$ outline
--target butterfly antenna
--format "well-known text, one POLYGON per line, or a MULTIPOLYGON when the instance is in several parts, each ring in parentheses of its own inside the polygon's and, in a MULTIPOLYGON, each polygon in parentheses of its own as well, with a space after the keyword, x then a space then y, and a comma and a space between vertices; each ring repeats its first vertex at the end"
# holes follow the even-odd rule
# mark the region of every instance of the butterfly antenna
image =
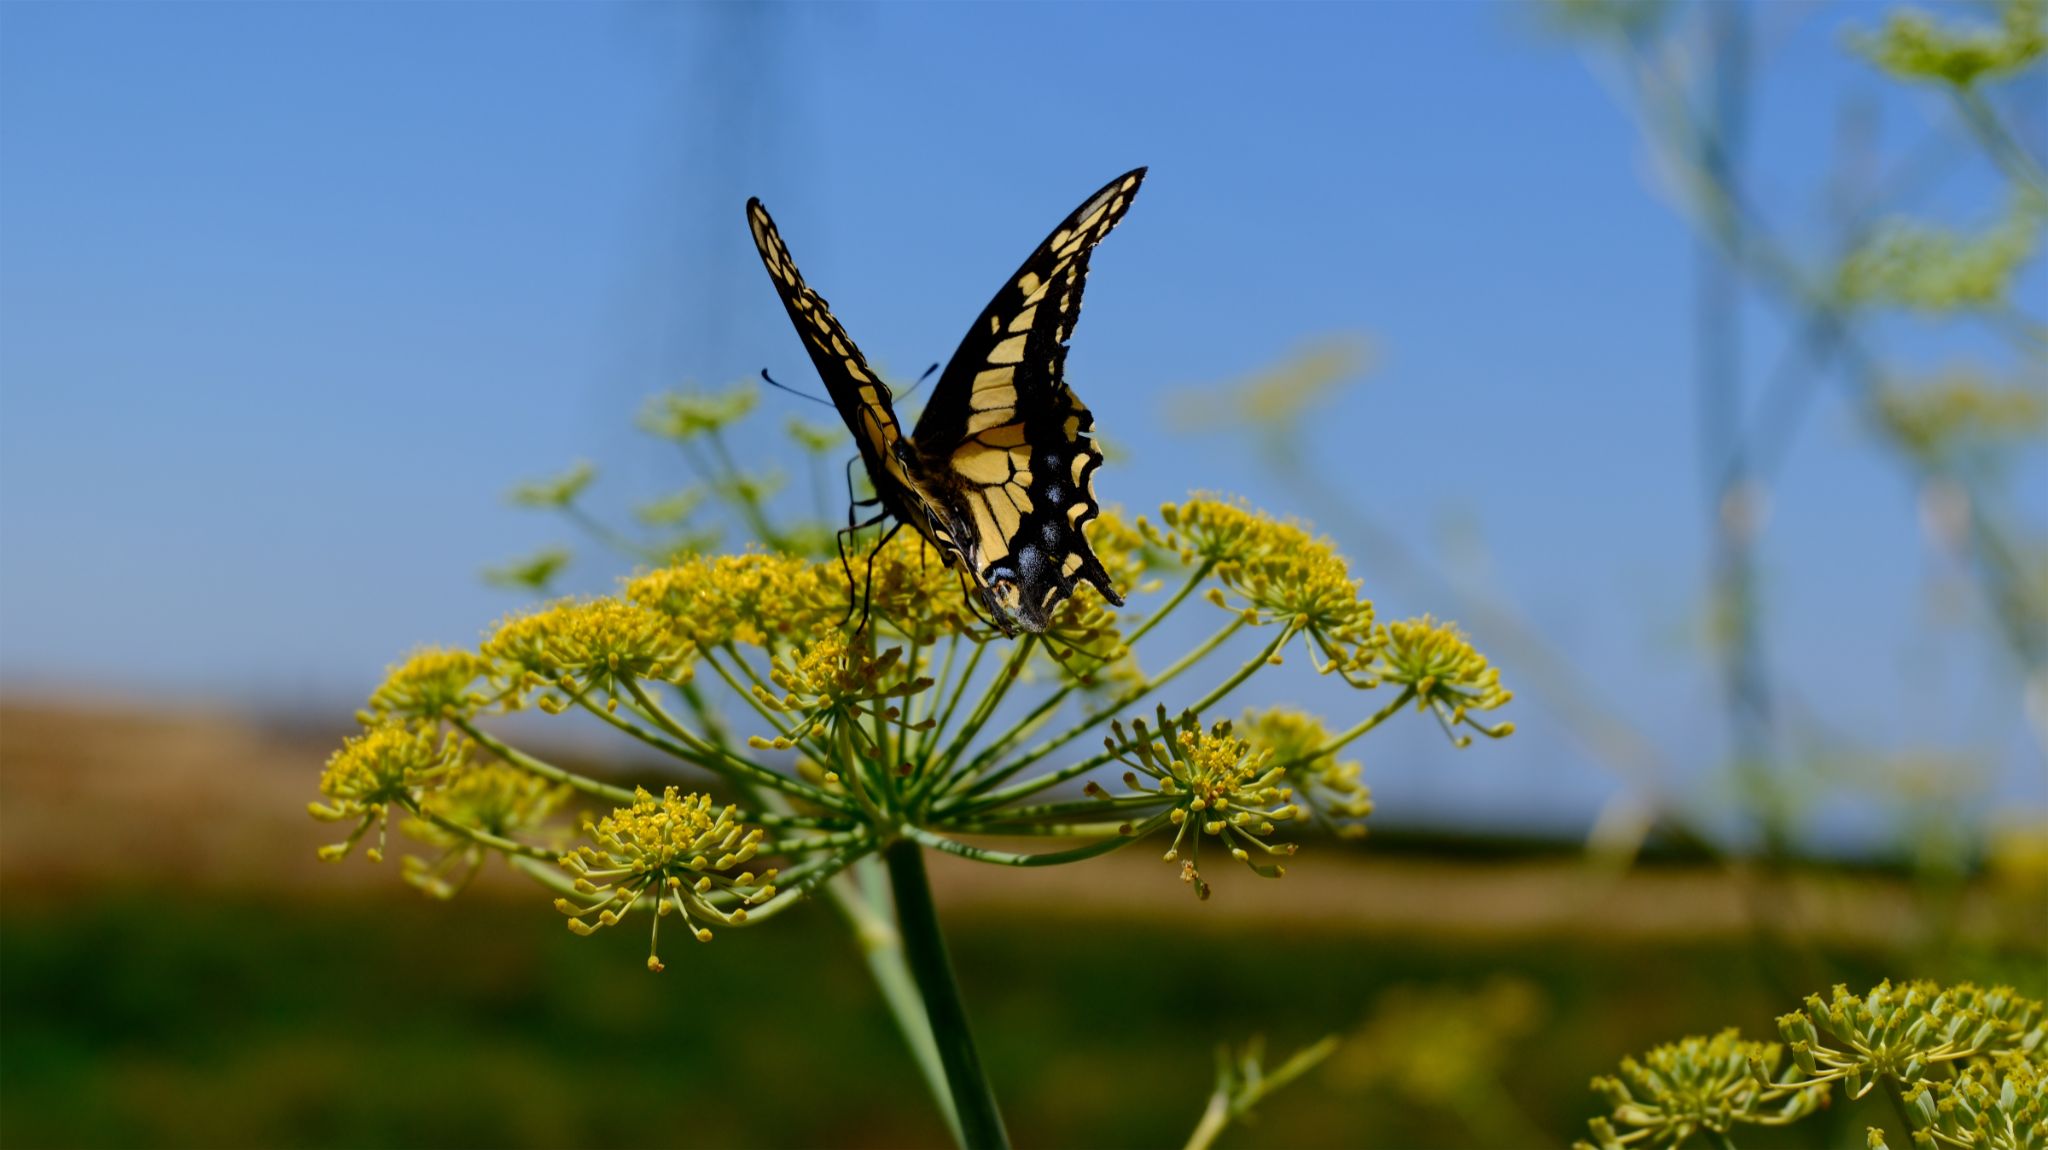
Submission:
POLYGON ((763 368, 760 373, 762 379, 772 386, 801 398, 828 406, 834 406, 830 401, 785 385, 773 379, 766 368, 763 368))
POLYGON ((925 371, 914 384, 903 393, 902 398, 907 398, 926 382, 941 366, 934 361, 925 371))

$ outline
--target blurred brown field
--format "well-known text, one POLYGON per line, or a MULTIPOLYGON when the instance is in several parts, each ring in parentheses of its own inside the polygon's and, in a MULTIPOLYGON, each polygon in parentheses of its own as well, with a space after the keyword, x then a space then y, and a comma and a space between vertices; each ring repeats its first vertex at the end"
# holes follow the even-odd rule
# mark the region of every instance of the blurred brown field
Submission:
MULTIPOLYGON (((399 883, 396 863, 315 861, 334 829, 304 816, 321 762, 344 730, 75 699, 16 698, 0 706, 0 1138, 8 1145, 938 1145, 945 1137, 852 948, 822 907, 675 954, 663 976, 645 974, 635 939, 572 939, 537 887, 495 864, 453 904, 434 903, 399 883)), ((1486 843, 1389 832, 1355 845, 1313 840, 1279 882, 1230 873, 1199 903, 1148 848, 1029 873, 937 858, 933 876, 984 1046, 1022 1145, 1170 1145, 1186 1136, 1209 1086, 1211 1043, 1265 1034, 1277 1053, 1335 1030, 1354 1037, 1323 1071, 1267 1104, 1232 1145, 1457 1145, 1570 1140, 1594 1108, 1584 1082, 1627 1052, 1730 1023, 1767 1036, 1773 1016, 1825 981, 1943 973, 2038 983, 2048 910, 2033 893, 1970 882, 1940 896, 1883 867, 1800 866, 1788 876, 1744 876, 1707 862, 1660 858, 1629 868, 1595 867, 1569 844, 1486 843)), ((1802 1128, 1799 1144, 1860 1145, 1860 1126, 1802 1128)))

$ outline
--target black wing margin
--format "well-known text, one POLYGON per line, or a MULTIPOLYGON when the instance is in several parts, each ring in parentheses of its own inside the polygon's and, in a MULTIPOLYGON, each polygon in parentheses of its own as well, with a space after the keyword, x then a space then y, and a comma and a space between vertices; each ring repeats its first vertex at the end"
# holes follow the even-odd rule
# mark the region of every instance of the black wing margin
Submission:
POLYGON ((1080 308, 1090 252, 1123 217, 1146 173, 1140 167, 1116 178, 1090 197, 1046 238, 982 311, 942 374, 911 438, 930 471, 949 475, 971 518, 984 572, 1008 559, 1023 587, 1023 608, 1032 615, 1048 610, 1082 578, 1094 584, 1111 603, 1122 603, 1080 531, 1099 512, 1091 481, 1103 458, 1089 435, 1094 418, 1064 381, 1064 361, 1080 308))
POLYGON ((903 436, 891 405, 891 392, 868 365, 859 349, 831 312, 826 300, 805 283, 769 214, 757 197, 747 202, 748 223, 763 263, 833 402, 855 438, 872 478, 880 488, 885 478, 905 485, 907 480, 896 452, 903 436))

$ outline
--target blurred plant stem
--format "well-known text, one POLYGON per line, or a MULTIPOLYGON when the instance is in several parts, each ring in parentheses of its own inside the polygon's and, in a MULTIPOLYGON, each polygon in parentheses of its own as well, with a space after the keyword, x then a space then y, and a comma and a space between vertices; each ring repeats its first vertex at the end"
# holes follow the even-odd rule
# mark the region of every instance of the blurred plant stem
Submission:
POLYGON ((1261 1065, 1263 1043, 1255 1039, 1234 1057, 1228 1046, 1217 1047, 1217 1082, 1196 1127, 1185 1144, 1183 1150, 1207 1150, 1233 1120, 1241 1119, 1269 1095, 1287 1086, 1328 1058, 1339 1046, 1341 1039, 1336 1035, 1329 1035, 1293 1055, 1268 1074, 1261 1065))
POLYGON ((898 923, 908 967, 922 998, 930 1029, 950 1091, 960 1144, 970 1150, 1007 1150, 1009 1141, 992 1091, 981 1066, 933 904, 921 846, 910 840, 897 840, 884 851, 896 906, 898 923))

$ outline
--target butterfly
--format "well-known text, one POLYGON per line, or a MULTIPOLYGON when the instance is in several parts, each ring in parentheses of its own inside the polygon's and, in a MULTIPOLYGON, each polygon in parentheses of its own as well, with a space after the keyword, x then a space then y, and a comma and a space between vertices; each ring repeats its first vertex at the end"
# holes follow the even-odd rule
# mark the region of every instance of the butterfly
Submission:
POLYGON ((907 523, 968 580, 971 602, 1004 634, 1046 631, 1053 608, 1086 581, 1112 605, 1124 602, 1085 537, 1085 525, 1099 513, 1092 481, 1104 458, 1090 435, 1094 417, 1063 379, 1067 347, 1079 313, 1090 253, 1124 216, 1147 171, 1141 167, 1111 180, 1059 224, 994 295, 949 360, 914 428, 906 437, 893 407, 891 389, 876 375, 821 296, 805 283, 769 214, 757 198, 747 201, 748 223, 765 267, 833 402, 852 434, 882 510, 865 524, 849 524, 848 532, 893 518, 890 534, 907 523))

